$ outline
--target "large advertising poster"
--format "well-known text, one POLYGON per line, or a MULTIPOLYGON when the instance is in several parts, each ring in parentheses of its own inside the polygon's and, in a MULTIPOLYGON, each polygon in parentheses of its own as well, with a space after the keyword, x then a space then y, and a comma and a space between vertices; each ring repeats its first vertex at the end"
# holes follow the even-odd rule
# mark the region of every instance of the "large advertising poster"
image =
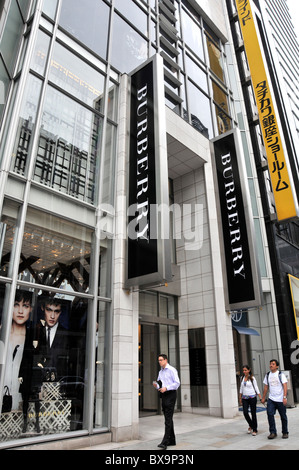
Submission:
POLYGON ((266 152, 273 190, 277 214, 278 221, 289 219, 297 216, 297 203, 292 190, 292 181, 291 174, 288 170, 288 161, 287 156, 284 150, 279 125, 277 118, 271 90, 271 85, 268 79, 259 41, 253 13, 249 0, 236 0, 240 24, 243 36, 246 53, 250 70, 252 82, 259 114, 261 128, 266 152))
POLYGON ((297 338, 299 341, 299 279, 289 274, 288 276, 289 278, 290 287, 292 299, 294 314, 296 328, 297 334, 297 338))
POLYGON ((241 167, 240 148, 237 137, 237 130, 235 129, 213 140, 213 149, 215 177, 217 182, 218 206, 221 218, 222 230, 222 247, 224 252, 225 268, 224 278, 227 285, 227 310, 233 310, 244 309, 260 305, 260 288, 258 268, 255 254, 253 229, 250 218, 247 191, 243 177, 244 171, 241 167))
MULTIPOLYGON (((2 406, 0 410, 0 442, 15 439, 68 432, 82 428, 83 422, 83 406, 85 387, 85 361, 87 306, 87 302, 78 302, 76 298, 65 299, 58 295, 51 295, 46 293, 38 294, 27 290, 17 289, 13 307, 11 331, 9 337, 7 354, 2 393, 2 406)), ((3 308, 3 289, 0 289, 0 329, 7 312, 3 308)))
POLYGON ((157 54, 142 66, 132 73, 130 78, 131 88, 130 116, 129 159, 129 182, 127 266, 126 286, 141 285, 162 282, 169 279, 170 264, 169 247, 169 241, 165 235, 170 231, 164 230, 170 222, 166 217, 159 217, 159 208, 166 204, 168 207, 168 174, 166 140, 164 95, 160 92, 163 82, 163 71, 161 59, 157 54))

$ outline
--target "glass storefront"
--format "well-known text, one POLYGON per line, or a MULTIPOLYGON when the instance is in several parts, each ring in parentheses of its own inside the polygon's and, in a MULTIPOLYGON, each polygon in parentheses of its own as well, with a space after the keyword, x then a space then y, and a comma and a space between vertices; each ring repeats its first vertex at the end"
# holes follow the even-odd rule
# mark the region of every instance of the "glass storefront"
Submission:
POLYGON ((101 245, 98 259, 95 263, 95 229, 28 207, 23 233, 19 230, 23 206, 6 199, 3 209, 1 223, 0 320, 0 338, 3 351, 6 346, 5 369, 1 363, 3 386, 3 404, 0 419, 0 441, 83 430, 91 425, 96 429, 108 428, 109 395, 103 392, 108 389, 109 367, 109 346, 111 315, 109 298, 105 297, 110 290, 109 271, 111 250, 109 243, 101 245), (95 275, 95 264, 99 270, 98 291, 93 295, 93 279, 95 275), (17 266, 17 285, 11 309, 13 275, 17 266), (97 295, 103 295, 102 299, 97 300, 97 295), (91 424, 87 421, 91 412, 91 424))
MULTIPOLYGON (((24 37, 17 72, 27 65, 28 71, 25 81, 17 77, 16 84, 22 83, 22 94, 12 94, 19 99, 19 107, 11 106, 11 122, 4 123, 4 131, 11 145, 1 151, 2 175, 6 164, 7 175, 1 208, 0 231, 0 376, 2 407, 0 417, 0 443, 33 437, 46 439, 48 435, 66 435, 75 431, 102 432, 109 428, 110 405, 111 275, 112 240, 102 239, 97 231, 97 208, 100 202, 112 204, 114 196, 114 175, 118 106, 117 73, 107 78, 106 66, 90 55, 87 61, 82 45, 77 45, 73 51, 65 31, 76 35, 80 41, 94 49, 96 43, 99 48, 96 52, 102 56, 106 55, 104 40, 98 41, 98 24, 91 38, 92 29, 82 28, 82 16, 69 15, 69 11, 80 10, 92 20, 90 13, 81 3, 43 1, 44 17, 34 39, 34 28, 24 37), (62 39, 59 41, 48 18, 54 21, 59 10, 62 39), (33 53, 27 57, 29 49, 33 53)), ((98 13, 106 29, 110 8, 100 0, 98 13)))
MULTIPOLYGON (((2 186, 0 197, 0 380, 3 402, 0 418, 0 443, 22 438, 70 433, 74 431, 93 432, 109 429, 111 389, 111 335, 113 291, 111 282, 113 240, 97 238, 98 209, 101 203, 113 204, 117 190, 115 186, 116 150, 118 139, 119 75, 130 72, 154 54, 162 53, 168 91, 165 96, 165 103, 207 137, 211 138, 221 131, 216 120, 227 118, 226 125, 230 124, 230 97, 223 68, 225 57, 219 37, 205 42, 205 26, 201 17, 185 0, 173 1, 173 28, 177 38, 169 49, 170 36, 165 29, 165 20, 158 1, 104 0, 20 0, 12 0, 7 25, 13 24, 17 33, 14 38, 5 30, 0 52, 0 74, 6 98, 11 90, 7 109, 0 104, 0 113, 9 117, 2 122, 1 135, 0 174, 2 186)), ((153 407, 158 411, 159 403, 153 404, 152 388, 147 386, 155 378, 158 365, 157 354, 166 352, 172 365, 178 369, 178 331, 177 298, 148 292, 140 294, 140 360, 146 367, 140 367, 140 411, 153 407)))

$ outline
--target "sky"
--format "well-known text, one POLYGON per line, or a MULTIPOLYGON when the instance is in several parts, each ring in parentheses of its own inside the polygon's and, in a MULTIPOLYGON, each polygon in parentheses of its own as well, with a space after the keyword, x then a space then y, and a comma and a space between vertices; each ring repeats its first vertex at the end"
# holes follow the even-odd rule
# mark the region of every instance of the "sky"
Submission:
POLYGON ((299 0, 287 0, 287 1, 292 19, 292 22, 294 26, 297 36, 299 42, 299 0))

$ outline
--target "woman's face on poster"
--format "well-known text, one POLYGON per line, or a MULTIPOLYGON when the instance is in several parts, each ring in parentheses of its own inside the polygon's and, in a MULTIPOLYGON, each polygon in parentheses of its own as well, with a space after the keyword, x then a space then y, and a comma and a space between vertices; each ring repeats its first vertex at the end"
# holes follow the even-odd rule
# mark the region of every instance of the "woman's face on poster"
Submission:
POLYGON ((28 321, 31 311, 32 307, 29 301, 20 300, 16 300, 14 303, 13 314, 13 320, 16 324, 21 325, 22 325, 28 321))

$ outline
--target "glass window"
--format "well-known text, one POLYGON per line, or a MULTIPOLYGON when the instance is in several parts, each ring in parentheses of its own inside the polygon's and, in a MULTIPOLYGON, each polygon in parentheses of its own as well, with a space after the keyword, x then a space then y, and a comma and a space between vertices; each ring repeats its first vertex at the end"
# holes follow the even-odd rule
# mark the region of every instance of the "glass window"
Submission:
POLYGON ((41 81, 33 75, 29 75, 22 103, 21 108, 17 133, 12 156, 11 170, 24 176, 26 168, 27 160, 32 142, 32 136, 35 124, 41 89, 41 81))
POLYGON ((175 298, 170 296, 166 296, 160 295, 159 316, 164 318, 173 319, 177 319, 176 304, 175 298))
POLYGON ((185 59, 186 61, 186 71, 189 77, 194 81, 197 86, 203 89, 206 93, 208 92, 207 75, 186 53, 185 59))
POLYGON ((43 76, 45 72, 50 43, 50 37, 41 31, 39 31, 37 37, 35 46, 32 58, 31 67, 33 70, 43 76))
POLYGON ((110 368, 110 364, 109 357, 107 357, 107 340, 110 336, 110 324, 109 320, 110 308, 110 303, 99 302, 98 307, 98 315, 96 327, 96 339, 95 343, 96 351, 96 365, 95 388, 95 397, 94 404, 95 408, 94 417, 94 428, 100 428, 106 425, 107 427, 109 411, 107 400, 108 400, 108 396, 107 392, 109 384, 109 377, 108 372, 110 368))
MULTIPOLYGON (((166 325, 160 324, 159 327, 160 346, 160 350, 168 356, 169 363, 179 371, 179 365, 178 342, 178 327, 171 325, 166 325)), ((180 405, 179 400, 176 405, 176 409, 178 409, 180 405)))
POLYGON ((114 178, 113 178, 115 166, 115 153, 116 131, 116 127, 107 123, 106 132, 106 141, 104 154, 103 158, 102 177, 101 179, 102 183, 102 191, 101 202, 107 204, 113 204, 114 188, 114 178))
MULTIPOLYGON (((24 438, 34 435, 66 433, 75 430, 82 429, 83 417, 83 405, 85 392, 86 328, 88 313, 88 300, 71 296, 51 295, 40 290, 22 288, 16 290, 14 302, 10 316, 12 323, 9 339, 7 360, 5 370, 3 395, 8 387, 12 396, 12 403, 1 416, 1 422, 14 422, 13 426, 6 425, 6 432, 1 434, 1 440, 24 438)), ((6 313, 3 307, 4 288, 0 286, 1 307, 0 322, 3 326, 6 313)))
POLYGON ((57 4, 58 0, 44 0, 43 5, 43 9, 42 11, 49 17, 54 20, 56 13, 57 8, 57 4))
POLYGON ((262 234, 260 221, 258 218, 254 218, 254 227, 256 240, 257 252, 257 256, 259 264, 260 273, 261 277, 268 277, 267 270, 265 256, 264 246, 262 234))
POLYGON ((0 256, 1 262, 0 271, 0 275, 4 277, 12 277, 12 266, 14 249, 15 237, 17 233, 19 205, 9 200, 5 200, 2 211, 2 216, 0 224, 0 256))
POLYGON ((12 74, 16 59, 18 51, 19 45, 19 41, 21 37, 23 30, 24 26, 20 11, 17 4, 17 0, 13 0, 11 3, 3 35, 1 42, 1 51, 6 65, 8 69, 10 74, 12 74))
POLYGON ((23 237, 22 252, 19 269, 19 280, 50 286, 76 292, 89 292, 90 269, 91 270, 93 231, 86 227, 80 225, 40 211, 29 209, 28 212, 23 237))
POLYGON ((2 114, 4 110, 4 107, 8 90, 10 79, 7 72, 1 57, 0 58, 0 122, 1 120, 2 114))
POLYGON ((18 2, 24 19, 25 21, 27 18, 27 16, 29 8, 31 1, 32 0, 23 0, 18 2))
POLYGON ((128 73, 135 69, 138 65, 142 64, 148 57, 148 45, 146 40, 144 39, 118 15, 114 13, 113 26, 113 31, 118 33, 113 34, 111 50, 111 64, 116 68, 123 73, 126 72, 128 73))
POLYGON ((231 120, 229 116, 228 98, 224 91, 214 82, 212 80, 213 96, 214 100, 217 105, 215 109, 217 119, 217 123, 218 133, 221 134, 231 129, 231 120))
POLYGON ((222 63, 221 52, 219 49, 211 39, 207 36, 206 37, 207 45, 209 58, 210 66, 211 70, 224 82, 224 76, 222 63))
POLYGON ((50 65, 49 80, 53 82, 64 90, 68 92, 95 109, 102 112, 103 106, 103 97, 105 80, 104 76, 58 43, 56 43, 50 65))
POLYGON ((133 24, 136 25, 141 32, 142 33, 147 36, 147 16, 144 11, 143 11, 131 0, 115 0, 114 4, 117 9, 125 16, 125 18, 133 24))
POLYGON ((139 295, 139 311, 141 316, 158 316, 157 294, 149 293, 145 293, 141 292, 139 295))
POLYGON ((36 164, 35 168, 34 179, 39 182, 77 198, 91 203, 95 203, 96 175, 97 165, 99 165, 102 128, 102 119, 98 116, 52 87, 48 87, 45 98, 36 164))
POLYGON ((202 30, 183 9, 182 12, 182 32, 183 38, 186 44, 200 59, 204 60, 203 44, 202 39, 202 30))
POLYGON ((110 9, 104 2, 97 0, 74 0, 63 0, 62 3, 59 23, 63 28, 93 51, 106 60, 109 22, 110 9))
POLYGON ((189 101, 189 108, 191 116, 191 124, 200 132, 207 138, 213 138, 213 131, 211 115, 210 100, 197 88, 189 81, 188 83, 189 101))
POLYGON ((117 120, 118 100, 118 87, 114 84, 111 82, 109 83, 108 100, 107 117, 112 120, 116 121, 117 120))

